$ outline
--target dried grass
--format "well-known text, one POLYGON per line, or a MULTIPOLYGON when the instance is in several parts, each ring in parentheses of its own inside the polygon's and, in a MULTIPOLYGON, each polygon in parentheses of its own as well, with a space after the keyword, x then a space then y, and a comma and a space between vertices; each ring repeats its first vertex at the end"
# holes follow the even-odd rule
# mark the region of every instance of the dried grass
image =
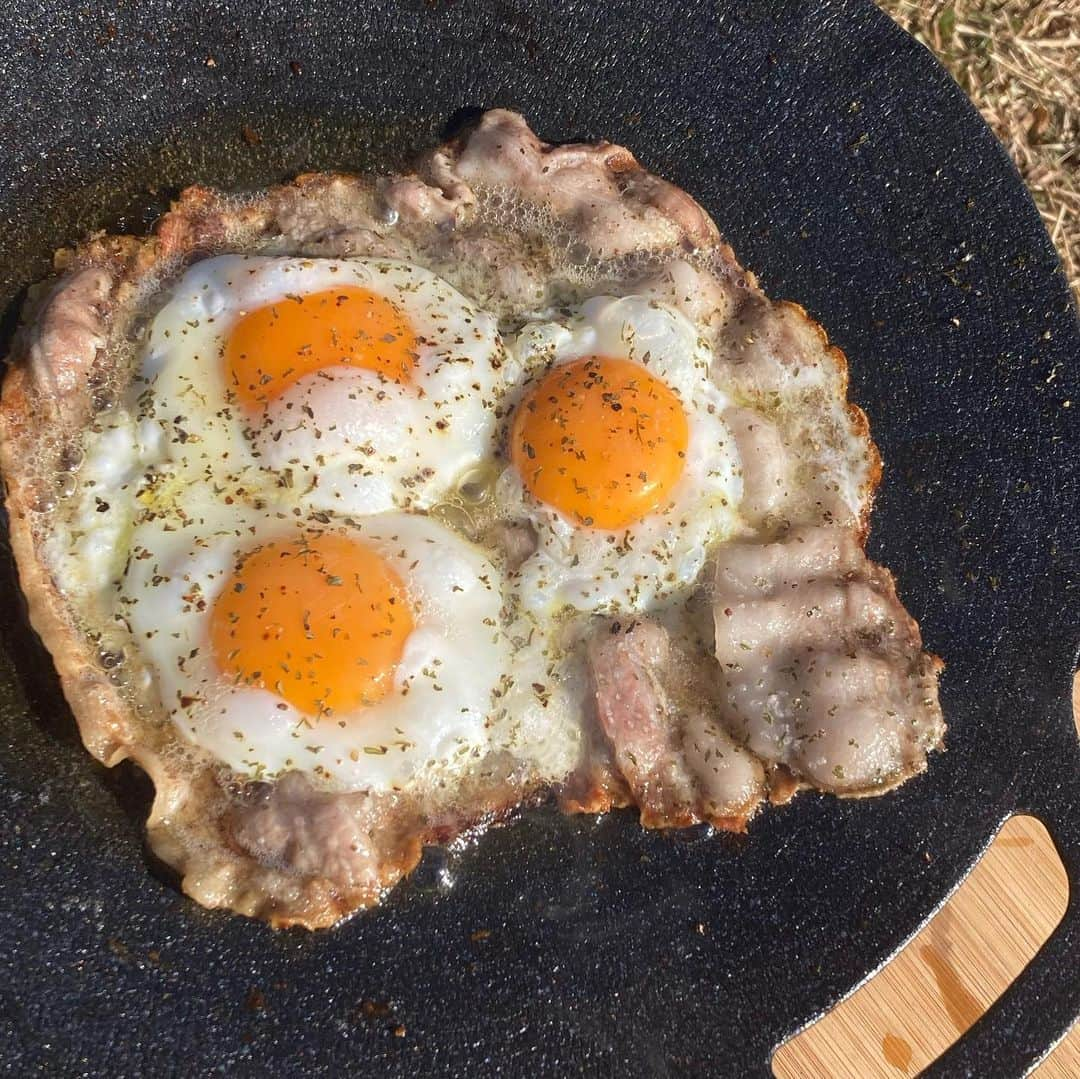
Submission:
POLYGON ((1062 259, 1073 294, 1080 300, 1080 0, 954 0, 878 0, 882 8, 937 55, 971 98, 1012 156, 1031 192, 1062 259))

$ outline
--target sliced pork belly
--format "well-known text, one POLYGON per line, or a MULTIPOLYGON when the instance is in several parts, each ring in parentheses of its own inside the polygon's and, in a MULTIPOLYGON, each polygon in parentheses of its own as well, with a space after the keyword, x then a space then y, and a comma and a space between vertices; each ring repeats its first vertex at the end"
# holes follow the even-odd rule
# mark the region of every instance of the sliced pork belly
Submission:
POLYGON ((419 167, 450 202, 468 202, 477 189, 505 191, 548 207, 579 243, 606 257, 652 249, 673 247, 685 239, 692 245, 706 247, 718 242, 717 228, 702 208, 684 191, 643 169, 627 149, 605 142, 553 146, 538 139, 519 114, 499 109, 487 111, 467 137, 438 148, 419 167))
POLYGON ((611 745, 615 766, 625 781, 646 827, 681 827, 705 821, 723 829, 742 830, 763 794, 763 771, 760 763, 734 743, 712 712, 707 697, 701 700, 681 658, 675 655, 667 631, 654 621, 642 620, 623 628, 616 624, 589 641, 588 653, 594 686, 598 720, 611 745))
POLYGON ((749 524, 756 527, 784 519, 793 497, 792 457, 777 426, 760 413, 746 407, 733 407, 724 411, 723 418, 735 439, 742 465, 743 495, 740 510, 749 524))
POLYGON ((715 632, 724 724, 737 741, 766 762, 785 766, 800 779, 821 789, 849 795, 880 793, 925 768, 927 751, 940 747, 945 732, 936 689, 941 662, 923 651, 918 626, 898 600, 891 574, 867 559, 853 529, 823 527, 794 530, 782 542, 729 544, 718 551, 714 598, 715 632))
POLYGON ((419 860, 420 843, 415 834, 395 835, 389 825, 394 818, 374 795, 362 792, 343 797, 316 790, 301 773, 291 772, 232 812, 232 835, 236 844, 266 865, 273 865, 301 878, 324 877, 336 883, 345 892, 354 890, 375 895, 419 860))

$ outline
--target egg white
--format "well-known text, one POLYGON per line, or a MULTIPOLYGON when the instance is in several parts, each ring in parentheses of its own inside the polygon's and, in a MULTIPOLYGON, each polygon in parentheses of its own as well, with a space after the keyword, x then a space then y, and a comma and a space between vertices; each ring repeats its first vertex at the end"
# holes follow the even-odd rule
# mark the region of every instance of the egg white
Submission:
POLYGON ((686 317, 646 297, 595 298, 573 313, 528 323, 506 353, 491 321, 425 271, 390 262, 339 263, 226 256, 199 264, 185 275, 151 325, 133 392, 90 433, 80 478, 76 540, 64 543, 72 587, 89 586, 134 640, 167 714, 182 736, 242 776, 268 778, 292 769, 307 772, 334 790, 445 787, 483 758, 500 753, 521 773, 557 783, 580 762, 590 685, 581 645, 592 613, 655 609, 694 585, 709 546, 735 528, 741 484, 734 442, 719 417, 729 401, 708 377, 711 355, 686 317), (673 389, 688 412, 690 439, 686 468, 668 507, 619 533, 580 528, 528 495, 512 467, 504 469, 495 486, 500 515, 532 523, 540 545, 509 583, 478 548, 419 511, 471 469, 493 461, 499 432, 531 381, 555 365, 590 354, 624 356, 641 363, 673 389), (389 697, 359 714, 311 721, 272 692, 233 684, 218 671, 209 646, 209 612, 240 551, 305 528, 343 528, 370 542, 399 570, 415 608, 414 627, 389 697), (386 292, 417 326, 413 299, 430 317, 425 358, 414 387, 399 387, 367 372, 335 367, 333 377, 303 380, 273 405, 307 409, 303 425, 285 417, 280 439, 249 434, 227 395, 219 357, 230 324, 244 310, 304 289, 315 291, 342 282, 341 273, 372 289, 376 272, 412 293, 386 292), (453 417, 431 442, 409 424, 453 417), (431 473, 412 483, 420 461, 430 461, 431 473), (441 318, 432 305, 449 297, 451 310, 441 318), (108 511, 100 510, 99 492, 111 495, 108 511), (559 615, 567 605, 582 613, 576 619, 559 615), (462 345, 462 329, 470 325, 475 334, 462 345), (410 512, 381 512, 403 504, 410 512))

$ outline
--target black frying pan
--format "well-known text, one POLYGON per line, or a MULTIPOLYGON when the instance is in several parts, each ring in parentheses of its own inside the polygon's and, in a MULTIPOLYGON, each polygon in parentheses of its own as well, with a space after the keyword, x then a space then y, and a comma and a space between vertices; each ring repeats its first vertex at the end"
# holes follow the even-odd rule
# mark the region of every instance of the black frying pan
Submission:
POLYGON ((895 795, 858 803, 808 795, 755 821, 747 838, 645 834, 628 813, 593 820, 530 812, 443 865, 436 854, 384 907, 327 934, 275 933, 255 922, 199 910, 148 869, 141 832, 149 791, 134 769, 106 774, 82 750, 46 659, 23 624, 11 579, 6 580, 0 759, 0 1061, 19 1074, 250 1073, 272 1065, 278 1074, 767 1074, 771 1050, 889 957, 945 899, 1011 812, 1033 811, 1048 824, 1067 866, 1073 894, 1063 923, 1011 989, 930 1071, 942 1074, 1019 1075, 1047 1051, 1080 1009, 1080 757, 1067 699, 1080 634, 1078 326, 1057 261, 1037 215, 1005 155, 964 97, 932 59, 865 0, 692 3, 413 3, 265 5, 249 0, 158 0, 86 11, 60 0, 12 0, 0 31, 5 76, 0 81, 0 278, 10 331, 21 287, 43 274, 52 248, 96 226, 142 231, 177 185, 198 179, 231 187, 262 184, 304 168, 389 166, 473 107, 516 106, 546 138, 609 136, 702 200, 771 295, 800 300, 852 357, 853 395, 869 412, 888 467, 874 523, 872 553, 894 569, 930 648, 949 660, 941 696, 950 723, 949 752, 895 795))

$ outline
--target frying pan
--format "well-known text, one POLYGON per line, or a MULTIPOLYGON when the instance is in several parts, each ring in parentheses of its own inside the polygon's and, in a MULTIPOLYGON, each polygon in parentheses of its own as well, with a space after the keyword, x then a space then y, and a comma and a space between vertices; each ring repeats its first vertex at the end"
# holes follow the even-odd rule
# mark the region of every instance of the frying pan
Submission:
POLYGON ((44 274, 51 249, 95 227, 143 231, 179 185, 196 180, 244 189, 306 169, 390 167, 480 107, 518 107, 545 138, 610 137, 701 199, 771 295, 801 301, 851 357, 853 395, 869 412, 888 467, 874 522, 871 554, 893 568, 930 647, 949 661, 941 689, 950 739, 927 773, 886 798, 848 803, 807 794, 755 821, 747 837, 644 833, 626 812, 592 820, 533 810, 451 856, 434 852, 385 906, 326 934, 283 932, 188 903, 144 851, 147 782, 132 768, 105 773, 82 750, 48 662, 23 620, 9 569, 4 582, 0 775, 0 1060, 16 1074, 249 1073, 272 1066, 281 1074, 768 1075, 771 1051, 889 958, 954 889, 1009 814, 1032 811, 1050 827, 1073 890, 1063 923, 999 1002, 929 1070, 932 1074, 1019 1075, 1041 1059, 1080 1010, 1080 754, 1067 702, 1080 634, 1078 326, 1061 271, 1038 216, 1001 148, 941 67, 865 0, 648 3, 423 1, 260 5, 250 0, 153 0, 113 7, 48 0, 9 0, 1 33, 1 289, 10 333, 23 286, 44 274))

